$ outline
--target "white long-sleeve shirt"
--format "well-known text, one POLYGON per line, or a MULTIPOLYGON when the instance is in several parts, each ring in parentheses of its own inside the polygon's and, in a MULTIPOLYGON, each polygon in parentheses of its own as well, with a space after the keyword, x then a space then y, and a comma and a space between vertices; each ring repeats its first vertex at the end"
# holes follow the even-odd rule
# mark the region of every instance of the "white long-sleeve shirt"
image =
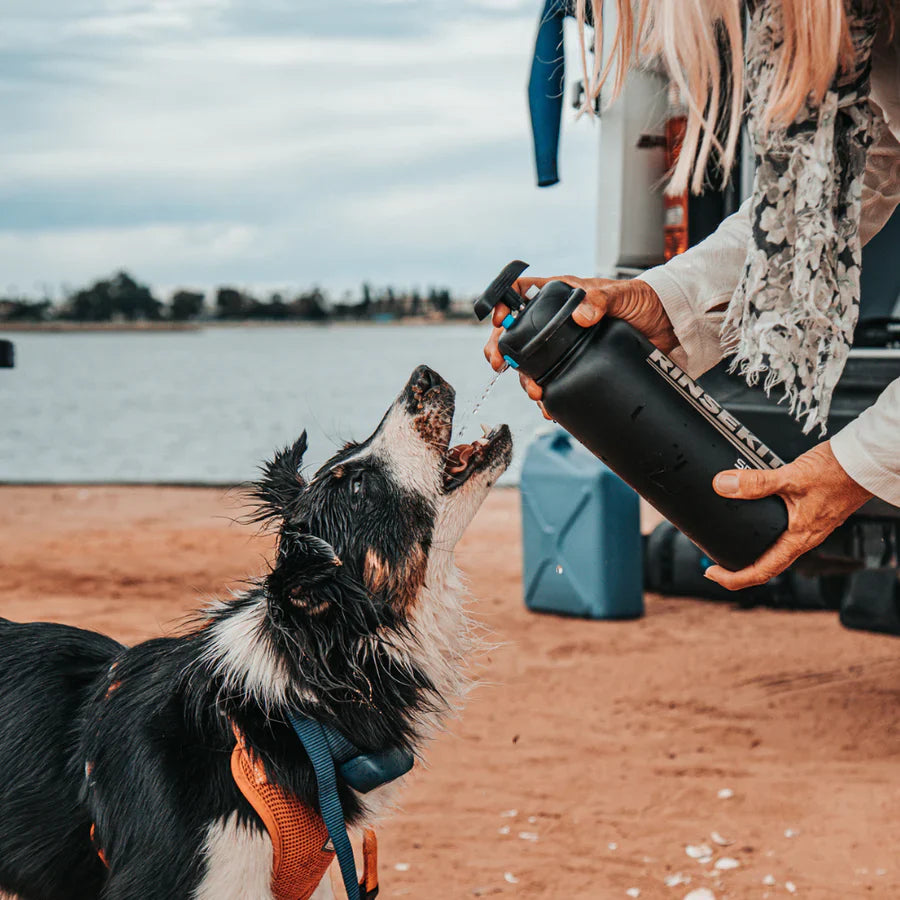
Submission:
MULTIPOLYGON (((656 290, 672 324, 680 345, 670 356, 694 378, 716 365, 722 357, 720 330, 726 307, 740 279, 751 237, 749 199, 706 240, 666 263, 638 276, 656 290)), ((886 123, 879 139, 869 150, 864 180, 860 232, 864 244, 882 228, 900 202, 900 28, 895 28, 894 42, 882 41, 873 54, 871 102, 886 123)), ((831 438, 831 446, 840 465, 860 485, 891 504, 900 506, 900 377, 886 388, 875 404, 831 438)))

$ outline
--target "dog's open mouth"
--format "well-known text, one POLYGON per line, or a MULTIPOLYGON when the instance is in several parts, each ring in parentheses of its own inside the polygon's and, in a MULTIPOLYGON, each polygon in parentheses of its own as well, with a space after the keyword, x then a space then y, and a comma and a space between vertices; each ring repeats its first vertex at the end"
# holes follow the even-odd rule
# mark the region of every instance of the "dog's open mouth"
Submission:
POLYGON ((510 442, 509 428, 505 425, 490 429, 483 425, 484 436, 471 443, 461 443, 450 448, 447 452, 443 475, 444 492, 448 493, 460 487, 476 472, 491 464, 510 442))

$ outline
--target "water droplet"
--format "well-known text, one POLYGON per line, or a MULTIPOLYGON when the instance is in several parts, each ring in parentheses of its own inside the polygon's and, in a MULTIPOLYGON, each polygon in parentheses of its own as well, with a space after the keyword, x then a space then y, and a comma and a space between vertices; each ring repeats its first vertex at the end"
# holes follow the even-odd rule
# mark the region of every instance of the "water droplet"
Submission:
POLYGON ((469 419, 477 415, 482 405, 490 393, 494 385, 505 369, 499 372, 494 372, 489 381, 481 396, 472 408, 470 413, 461 417, 456 425, 457 433, 460 437, 463 435, 469 423, 469 419))
POLYGON ((494 385, 502 372, 494 372, 480 398, 475 405, 472 411, 472 416, 477 415, 480 408, 490 393, 494 385))
POLYGON ((556 573, 559 574, 563 574, 564 570, 563 566, 561 565, 557 565, 556 568, 556 573))

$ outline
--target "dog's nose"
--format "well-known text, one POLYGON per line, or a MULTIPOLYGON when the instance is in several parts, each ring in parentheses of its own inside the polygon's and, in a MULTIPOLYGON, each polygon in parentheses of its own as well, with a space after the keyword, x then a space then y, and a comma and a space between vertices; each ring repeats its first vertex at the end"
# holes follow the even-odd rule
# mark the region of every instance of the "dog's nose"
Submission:
POLYGON ((411 381, 412 384, 425 392, 438 385, 443 383, 443 379, 433 370, 429 366, 421 365, 414 372, 411 381))
POLYGON ((428 366, 423 364, 414 369, 401 397, 421 409, 422 402, 427 399, 432 406, 436 405, 446 408, 448 404, 452 404, 455 394, 453 388, 436 372, 428 366))

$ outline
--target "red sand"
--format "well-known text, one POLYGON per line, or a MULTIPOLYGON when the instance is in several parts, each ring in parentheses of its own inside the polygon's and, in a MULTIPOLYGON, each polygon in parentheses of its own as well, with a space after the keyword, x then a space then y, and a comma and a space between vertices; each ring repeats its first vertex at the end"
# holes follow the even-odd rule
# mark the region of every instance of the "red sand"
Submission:
MULTIPOLYGON (((521 603, 518 494, 495 490, 461 543, 458 560, 471 579, 475 615, 503 645, 486 655, 483 679, 462 717, 430 751, 430 770, 418 773, 405 796, 404 810, 381 828, 382 897, 459 898, 497 894, 530 898, 625 898, 636 887, 642 898, 684 898, 693 888, 708 887, 720 898, 789 897, 788 880, 801 898, 900 897, 897 814, 900 803, 900 647, 894 639, 847 632, 832 613, 739 612, 724 605, 648 597, 646 619, 628 623, 587 622, 527 614, 521 603), (686 856, 685 845, 703 843, 741 863, 737 869, 719 872, 686 856), (691 883, 668 888, 663 879, 680 871, 691 883), (721 849, 709 840, 713 830, 735 843, 721 849)), ((232 522, 240 513, 237 497, 217 490, 161 488, 0 488, 0 614, 18 620, 57 620, 106 631, 130 642, 166 632, 192 607, 261 569, 272 541, 232 522)))

